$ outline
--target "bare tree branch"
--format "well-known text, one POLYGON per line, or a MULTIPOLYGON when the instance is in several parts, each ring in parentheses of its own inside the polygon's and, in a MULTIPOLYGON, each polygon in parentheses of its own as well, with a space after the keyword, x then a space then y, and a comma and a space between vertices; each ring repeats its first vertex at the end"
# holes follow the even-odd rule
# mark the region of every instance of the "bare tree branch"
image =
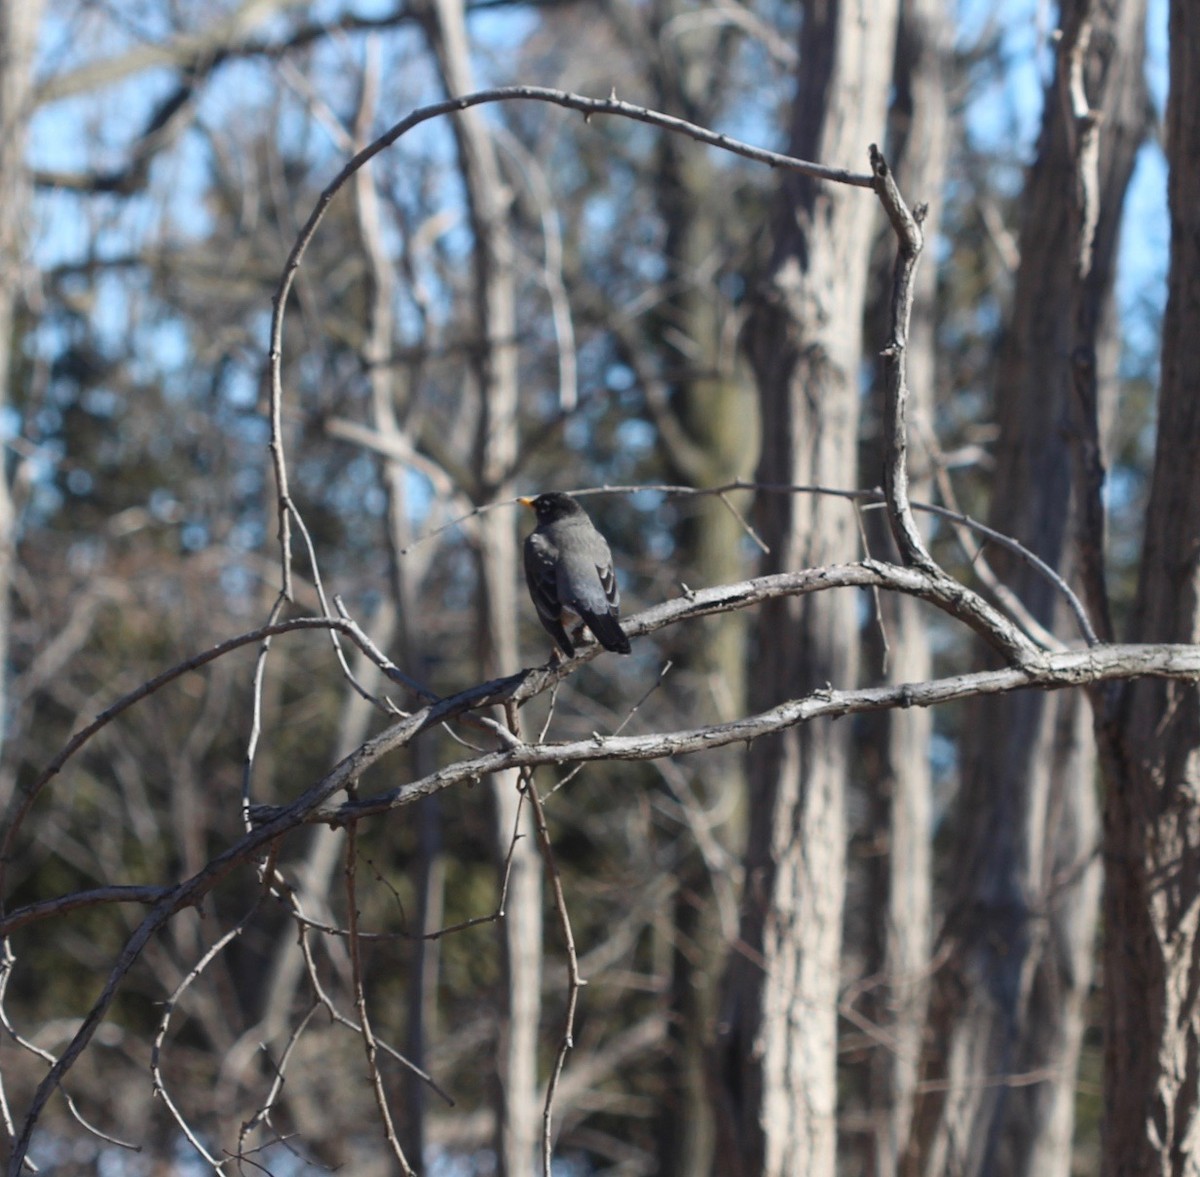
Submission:
MULTIPOLYGON (((918 683, 845 691, 829 688, 731 723, 631 737, 594 736, 589 739, 505 749, 456 763, 426 777, 375 796, 332 807, 312 806, 303 820, 339 825, 403 806, 455 784, 472 782, 490 773, 510 769, 606 760, 636 761, 683 755, 756 739, 821 716, 840 716, 897 707, 932 706, 964 698, 1003 693, 1030 686, 1047 690, 1080 687, 1129 678, 1151 677, 1200 682, 1200 647, 1170 644, 1152 645, 1112 644, 1074 651, 1047 653, 1034 663, 992 671, 981 671, 918 683)), ((276 822, 294 808, 259 807, 256 818, 276 822)))
MULTIPOLYGON (((530 768, 520 772, 520 788, 532 807, 539 849, 551 884, 555 908, 567 955, 568 992, 562 1036, 546 1087, 543 1110, 542 1151, 543 1177, 551 1177, 553 1151, 552 1128, 556 1094, 566 1057, 574 1045, 574 1026, 579 994, 586 981, 581 977, 572 927, 558 867, 548 829, 544 808, 530 768)), ((514 736, 520 737, 520 728, 517 707, 510 702, 506 709, 509 724, 514 736)))
POLYGON ((129 884, 103 886, 27 905, 0 918, 0 937, 6 937, 24 926, 74 911, 105 904, 130 902, 147 904, 152 903, 163 897, 167 889, 161 886, 129 884))
POLYGON ((305 254, 334 196, 360 168, 415 127, 434 118, 493 102, 519 100, 543 102, 582 112, 589 121, 594 115, 612 115, 640 121, 769 166, 798 172, 811 177, 865 188, 876 186, 875 176, 810 162, 754 146, 681 119, 619 100, 614 94, 607 99, 594 99, 564 91, 539 87, 511 86, 476 92, 419 108, 353 156, 322 192, 292 247, 274 295, 268 354, 271 438, 269 447, 276 479, 282 590, 290 600, 292 593, 291 550, 291 523, 299 517, 289 489, 282 429, 283 390, 281 369, 284 313, 289 294, 305 254))

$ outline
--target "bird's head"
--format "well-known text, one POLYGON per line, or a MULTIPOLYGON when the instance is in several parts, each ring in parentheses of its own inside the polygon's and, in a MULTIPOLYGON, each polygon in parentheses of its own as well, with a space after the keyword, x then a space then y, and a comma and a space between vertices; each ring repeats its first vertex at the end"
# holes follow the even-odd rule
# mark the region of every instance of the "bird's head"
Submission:
POLYGON ((583 508, 570 496, 562 493, 551 492, 541 494, 535 497, 526 497, 518 498, 518 502, 534 511, 539 525, 550 523, 570 516, 583 514, 583 508))

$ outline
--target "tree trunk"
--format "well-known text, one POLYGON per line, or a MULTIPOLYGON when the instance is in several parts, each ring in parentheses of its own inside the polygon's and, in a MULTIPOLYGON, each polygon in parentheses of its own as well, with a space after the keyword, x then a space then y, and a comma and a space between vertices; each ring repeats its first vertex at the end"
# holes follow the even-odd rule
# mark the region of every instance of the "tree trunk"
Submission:
MULTIPOLYGON (((715 259, 730 247, 719 204, 712 198, 716 177, 712 159, 690 142, 668 135, 659 147, 658 206, 666 226, 667 289, 677 292, 664 306, 665 323, 653 326, 665 371, 684 371, 671 385, 668 400, 654 411, 669 478, 701 488, 752 477, 758 440, 749 375, 736 347, 735 311, 709 276, 715 259), (688 346, 672 347, 682 333, 688 346)), ((709 1069, 724 957, 732 934, 733 882, 714 878, 714 865, 694 843, 678 861, 668 1030, 667 1089, 659 1130, 659 1161, 662 1173, 671 1177, 707 1177, 712 1173, 716 1134, 709 1069)), ((706 722, 726 721, 746 713, 746 615, 737 611, 708 619, 668 647, 682 711, 706 722)), ((707 495, 693 500, 678 530, 678 575, 688 585, 703 586, 735 582, 747 574, 744 527, 724 501, 707 495)), ((713 832, 732 861, 744 850, 745 786, 742 754, 728 748, 701 771, 687 772, 701 810, 709 811, 724 798, 737 797, 732 819, 713 832)), ((696 36, 686 39, 689 62, 706 61, 716 44, 696 36)), ((659 96, 662 109, 678 109, 681 103, 667 92, 659 96)))
MULTIPOLYGON (((1091 982, 1099 875, 1094 743, 1087 738, 1083 696, 1026 692, 974 705, 963 755, 960 835, 949 876, 966 880, 952 899, 943 939, 951 955, 936 979, 926 1077, 935 1087, 921 1109, 922 1169, 927 1174, 1067 1174, 1070 1166, 1076 1064, 1083 1025, 1082 1004, 1091 982)), ((1080 512, 1087 498, 1072 481, 1073 356, 1078 348, 1095 355, 1098 308, 1082 329, 1081 309, 1102 307, 1111 294, 1120 212, 1146 119, 1142 70, 1145 9, 1141 0, 1102 5, 1080 0, 1063 6, 1063 59, 1046 93, 1040 146, 1026 186, 1012 319, 999 356, 996 391, 1000 429, 990 522, 1069 576, 1066 539, 1072 512, 1080 512), (1077 129, 1064 99, 1070 29, 1090 26, 1083 59, 1088 101, 1100 114, 1099 182, 1092 198, 1098 216, 1088 262, 1081 267, 1078 219, 1069 197, 1077 184, 1077 129)), ((1051 582, 1022 562, 997 553, 992 567, 1040 625, 1053 631, 1061 609, 1051 582)))
MULTIPOLYGON (((4 209, 0 219, 0 417, 10 404, 10 392, 16 360, 13 349, 16 313, 26 268, 26 212, 30 199, 30 184, 24 156, 29 121, 33 106, 33 66, 42 0, 31 0, 27 3, 0 5, 0 208, 4 209)), ((4 748, 6 719, 9 714, 8 687, 11 623, 11 595, 15 566, 16 512, 8 446, 0 446, 0 755, 4 748)), ((0 788, 0 805, 8 801, 0 788)), ((6 778, 0 773, 0 787, 6 778)))
MULTIPOLYGON (((883 978, 864 1004, 869 1018, 887 1039, 871 1050, 866 1096, 870 1120, 866 1168, 875 1177, 895 1177, 911 1128, 928 994, 932 892, 931 712, 913 707, 867 717, 858 742, 862 755, 863 787, 871 794, 872 830, 869 838, 866 906, 867 975, 883 978)), ((948 142, 948 114, 944 64, 951 40, 945 8, 938 0, 902 0, 897 47, 888 153, 899 187, 910 201, 928 205, 923 227, 927 242, 935 239, 940 221, 948 142)), ((879 601, 881 616, 864 629, 863 673, 865 681, 893 683, 920 682, 932 676, 932 655, 924 610, 914 598, 885 593, 879 601)), ((928 258, 919 270, 907 350, 910 419, 918 436, 932 429, 936 374, 935 308, 937 268, 928 258)), ((896 554, 884 513, 876 511, 865 520, 871 550, 891 560, 896 554)), ((910 494, 917 500, 931 498, 928 460, 922 456, 910 472, 910 494)), ((885 339, 890 281, 880 280, 872 339, 885 339)), ((863 479, 870 482, 883 467, 882 439, 875 435, 863 452, 871 457, 863 479)), ((889 227, 878 238, 890 272, 895 240, 889 227)), ((877 381, 875 401, 881 405, 884 391, 877 381)), ((912 452, 924 455, 918 441, 912 452)))
MULTIPOLYGON (((723 1107, 720 1171, 727 1173, 833 1175, 836 1149, 836 1026, 845 852, 843 810, 849 725, 819 722, 755 744, 749 754, 750 818, 739 951, 731 956, 719 1041, 723 1107)), ((824 185, 789 174, 781 184, 770 267, 748 323, 747 344, 759 386, 762 428, 761 481, 856 486, 862 315, 874 203, 867 193, 824 185)), ((800 40, 801 69, 788 150, 797 156, 845 165, 864 159, 868 143, 882 140, 896 21, 896 4, 844 3, 807 5, 800 40)), ((856 600, 849 594, 828 593, 764 606, 760 614, 751 707, 757 709, 826 685, 854 682, 858 655, 856 600)), ((843 502, 817 497, 767 494, 758 505, 763 538, 771 548, 764 571, 801 568, 854 557, 860 546, 853 511, 843 502)))
MULTIPOLYGON (((424 1165, 429 1086, 417 1071, 426 1069, 427 1045, 437 1029, 439 941, 428 938, 442 923, 444 868, 441 851, 441 799, 435 796, 419 802, 415 815, 417 849, 413 872, 415 932, 410 954, 404 1051, 413 1068, 402 1071, 402 1114, 397 1129, 404 1153, 418 1170, 424 1165)), ((373 174, 365 168, 355 176, 354 187, 358 226, 371 277, 371 297, 364 353, 368 368, 371 428, 385 441, 400 441, 404 432, 396 409, 406 399, 396 360, 396 303, 397 275, 394 260, 385 243, 383 216, 373 174)), ((394 634, 403 665, 421 677, 430 655, 420 619, 420 589, 430 558, 408 550, 413 541, 409 495, 409 470, 401 460, 382 457, 381 481, 386 493, 386 537, 393 609, 381 610, 388 626, 375 638, 387 649, 394 634)), ((377 102, 379 65, 377 53, 368 58, 356 129, 356 142, 365 141, 377 102)), ((411 771, 423 775, 435 769, 435 749, 428 739, 417 741, 412 748, 411 771)))
MULTIPOLYGON (((492 777, 497 861, 502 864, 512 849, 505 913, 501 925, 505 988, 497 1062, 497 1154, 502 1177, 526 1177, 533 1167, 539 1133, 537 1036, 540 1013, 543 933, 541 867, 530 809, 521 804, 518 772, 506 772, 492 777)), ((476 501, 511 497, 518 445, 518 356, 513 248, 507 221, 510 196, 484 116, 473 110, 456 115, 455 127, 474 236, 476 323, 483 341, 474 371, 480 399, 475 459, 478 483, 473 492, 476 501)), ((493 511, 480 516, 478 529, 480 581, 480 669, 485 678, 514 672, 520 666, 517 636, 518 539, 512 512, 493 511)), ((466 94, 473 88, 462 0, 432 0, 432 37, 448 95, 466 94)))
MULTIPOLYGON (((1105 1104, 1103 1172, 1107 1177, 1196 1174, 1200 1169, 1200 772, 1200 695, 1195 685, 1146 680, 1127 684, 1099 726, 1105 781, 1105 1104)), ((1156 449, 1133 627, 1135 640, 1200 642, 1200 569, 1197 539, 1200 534, 1200 372, 1200 94, 1200 12, 1191 0, 1173 0, 1170 9, 1170 88, 1166 116, 1171 244, 1156 449)))

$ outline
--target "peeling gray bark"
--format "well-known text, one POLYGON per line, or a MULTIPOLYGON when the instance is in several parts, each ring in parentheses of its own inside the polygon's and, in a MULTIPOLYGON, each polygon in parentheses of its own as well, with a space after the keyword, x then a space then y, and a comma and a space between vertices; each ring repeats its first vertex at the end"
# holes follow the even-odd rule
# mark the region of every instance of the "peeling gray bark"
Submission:
MULTIPOLYGON (((964 880, 953 895, 943 938, 950 960, 937 977, 925 1077, 936 1087, 921 1107, 921 1171, 927 1174, 1067 1174, 1070 1168, 1075 1079, 1085 997, 1091 982, 1099 877, 1095 750, 1083 696, 1021 693, 972 706, 962 772, 960 839, 950 877, 964 880)), ((1075 561, 1069 549, 1072 516, 1087 500, 1073 466, 1074 356, 1078 348, 1095 356, 1095 328, 1112 285, 1123 196, 1146 124, 1142 76, 1144 3, 1081 1, 1063 6, 1064 61, 1047 89, 1041 139, 1025 192, 1013 312, 998 361, 996 393, 1000 431, 990 521, 1068 576, 1075 561), (1065 99, 1066 49, 1075 30, 1087 27, 1091 36, 1079 42, 1088 102, 1101 112, 1093 186, 1084 214, 1092 231, 1081 245, 1079 212, 1071 205, 1080 172, 1079 128, 1065 99)), ((1018 562, 998 554, 992 565, 1040 624, 1069 637, 1071 630, 1049 584, 1018 562)))
MULTIPOLYGON (((1104 971, 1106 1004, 1105 1109, 1102 1172, 1106 1177, 1182 1177, 1200 1172, 1200 843, 1200 690, 1193 684, 1130 683, 1114 700, 1098 724, 1106 782, 1104 971)), ((1170 86, 1166 121, 1171 239, 1156 450, 1133 626, 1138 637, 1176 635, 1188 643, 1200 642, 1200 395, 1200 131, 1200 13, 1190 0, 1173 0, 1170 10, 1170 86)))
MULTIPOLYGON (((718 1168, 727 1173, 833 1175, 836 1149, 836 1025, 845 857, 844 798, 849 728, 823 722, 754 744, 748 759, 750 818, 740 939, 745 950, 732 956, 718 1041, 724 1103, 718 1168)), ((861 320, 875 203, 861 194, 789 176, 781 184, 775 219, 774 251, 747 328, 747 346, 759 386, 762 432, 759 479, 768 483, 856 485, 861 320)), ((803 158, 852 163, 883 135, 897 5, 852 3, 807 6, 789 149, 803 158)), ((752 706, 827 684, 847 684, 857 676, 858 643, 855 601, 842 593, 806 602, 775 602, 764 607, 758 621, 752 706)), ((848 505, 806 496, 764 496, 758 508, 769 570, 810 567, 854 553, 859 544, 856 521, 848 505)))
MULTIPOLYGON (((869 861, 867 902, 868 972, 883 978, 864 1003, 869 1017, 886 1039, 872 1049, 866 1097, 873 1125, 867 1159, 874 1177, 894 1177, 909 1143, 929 988, 932 888, 931 713, 911 708, 883 714, 866 728, 859 752, 873 813, 872 836, 884 850, 869 861)), ((927 241, 935 239, 940 219, 948 146, 948 116, 944 64, 951 37, 946 8, 937 0, 902 0, 894 72, 895 95, 888 152, 899 188, 911 200, 928 206, 922 226, 927 241)), ((933 671, 926 612, 914 600, 888 595, 880 598, 878 624, 868 624, 864 636, 864 674, 866 681, 911 682, 926 680, 933 671)), ((934 327, 937 268, 928 257, 918 270, 907 352, 910 419, 917 437, 931 435, 937 361, 934 327)), ((916 499, 932 498, 928 459, 917 442, 909 489, 916 499)), ((876 511, 864 520, 872 550, 887 552, 895 549, 882 514, 876 511)), ((885 231, 881 251, 890 260, 894 250, 893 233, 885 231)), ((886 305, 881 291, 878 320, 886 326, 886 305)), ((883 437, 873 447, 882 461, 883 437)), ((862 478, 869 482, 876 474, 868 468, 862 478)))

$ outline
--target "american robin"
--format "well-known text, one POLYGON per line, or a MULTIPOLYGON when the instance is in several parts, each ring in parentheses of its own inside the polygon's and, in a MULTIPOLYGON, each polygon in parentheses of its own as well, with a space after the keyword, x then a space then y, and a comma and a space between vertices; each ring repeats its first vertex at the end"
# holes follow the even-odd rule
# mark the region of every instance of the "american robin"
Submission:
POLYGON ((569 658, 575 649, 568 631, 574 629, 576 641, 584 623, 605 649, 622 654, 630 654, 630 641, 618 622, 619 593, 609 546, 581 506, 570 496, 560 493, 547 493, 517 500, 535 512, 538 526, 524 541, 524 565, 528 587, 541 623, 569 658))

